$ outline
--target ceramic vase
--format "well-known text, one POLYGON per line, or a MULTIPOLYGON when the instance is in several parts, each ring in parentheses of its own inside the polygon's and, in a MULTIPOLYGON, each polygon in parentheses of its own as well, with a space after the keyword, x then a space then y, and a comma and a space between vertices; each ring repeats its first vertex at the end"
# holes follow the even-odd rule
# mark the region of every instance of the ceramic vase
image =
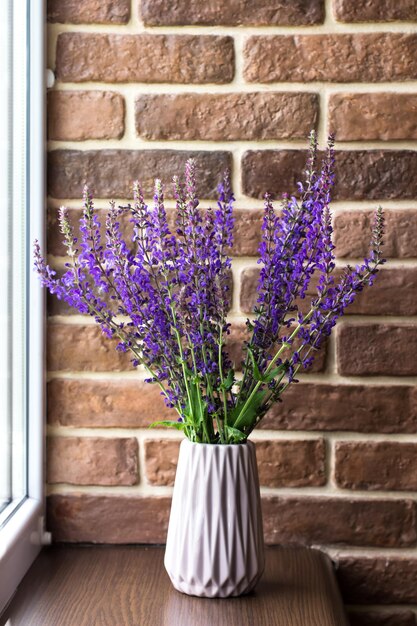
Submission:
POLYGON ((186 439, 181 442, 169 524, 164 564, 173 585, 178 591, 191 595, 205 597, 223 597, 236 596, 247 593, 254 588, 264 570, 264 546, 260 496, 255 447, 252 442, 233 445, 220 445, 193 443, 186 439))

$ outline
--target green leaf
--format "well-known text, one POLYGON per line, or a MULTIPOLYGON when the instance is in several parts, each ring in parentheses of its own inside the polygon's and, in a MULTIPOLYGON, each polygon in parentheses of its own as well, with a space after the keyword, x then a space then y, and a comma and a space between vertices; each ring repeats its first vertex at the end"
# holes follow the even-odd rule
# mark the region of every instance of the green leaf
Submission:
POLYGON ((235 381, 234 374, 234 370, 230 369, 227 377, 224 381, 223 384, 220 385, 220 389, 227 391, 229 391, 233 386, 235 381))
POLYGON ((162 420, 160 421, 156 421, 149 425, 148 428, 153 428, 159 426, 170 427, 174 428, 178 430, 184 430, 187 424, 184 422, 179 422, 171 420, 162 420))
POLYGON ((256 362, 253 352, 252 348, 248 345, 248 350, 253 366, 253 375, 255 380, 259 382, 263 382, 263 376, 259 369, 258 365, 256 362))
POLYGON ((260 371, 255 359, 252 349, 248 345, 248 350, 252 361, 253 367, 253 376, 256 381, 264 383, 268 383, 272 381, 278 374, 285 370, 285 366, 286 365, 282 364, 267 374, 262 374, 260 371))
POLYGON ((191 409, 194 423, 197 425, 201 424, 205 417, 207 412, 207 408, 204 402, 202 401, 201 396, 200 388, 196 378, 194 376, 192 381, 191 379, 189 385, 189 389, 191 405, 191 409))
POLYGON ((274 369, 266 375, 264 375, 264 382, 267 383, 271 382, 277 375, 285 370, 285 365, 283 364, 274 369))
POLYGON ((237 443, 246 440, 247 436, 241 431, 228 425, 225 425, 225 429, 227 436, 227 440, 231 443, 237 443))
POLYGON ((229 421, 235 428, 238 424, 239 428, 251 427, 254 423, 259 414, 259 411, 265 399, 268 395, 268 391, 258 391, 253 398, 249 405, 244 409, 246 402, 243 401, 233 409, 229 417, 229 421), (244 410, 242 414, 242 409, 244 410))

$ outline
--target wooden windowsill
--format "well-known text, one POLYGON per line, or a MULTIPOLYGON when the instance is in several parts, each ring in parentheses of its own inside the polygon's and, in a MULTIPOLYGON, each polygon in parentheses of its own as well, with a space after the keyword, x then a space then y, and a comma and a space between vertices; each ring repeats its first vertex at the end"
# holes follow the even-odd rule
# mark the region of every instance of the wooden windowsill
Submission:
POLYGON ((163 566, 164 548, 147 546, 65 546, 48 547, 39 556, 20 585, 12 602, 0 622, 2 626, 9 620, 10 626, 275 626, 348 626, 330 560, 319 551, 300 548, 267 548, 265 574, 254 592, 244 597, 221 600, 195 598, 181 594, 173 589, 163 566))

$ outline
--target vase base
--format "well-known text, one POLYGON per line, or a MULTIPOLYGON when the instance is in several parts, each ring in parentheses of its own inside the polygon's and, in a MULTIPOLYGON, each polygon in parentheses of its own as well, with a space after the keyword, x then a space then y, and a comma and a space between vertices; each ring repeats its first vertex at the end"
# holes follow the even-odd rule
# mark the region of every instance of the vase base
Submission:
POLYGON ((220 586, 220 585, 211 584, 205 585, 191 584, 184 581, 177 581, 170 577, 173 587, 179 592, 190 596, 210 598, 225 598, 246 595, 252 592, 261 578, 263 572, 262 572, 250 581, 246 580, 242 580, 237 583, 235 582, 227 584, 227 582, 220 586))

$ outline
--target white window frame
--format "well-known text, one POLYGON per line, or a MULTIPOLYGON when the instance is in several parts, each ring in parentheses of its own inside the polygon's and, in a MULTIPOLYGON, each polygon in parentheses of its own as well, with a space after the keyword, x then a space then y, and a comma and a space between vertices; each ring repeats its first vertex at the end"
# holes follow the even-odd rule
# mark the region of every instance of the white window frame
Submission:
POLYGON ((45 297, 33 270, 31 243, 36 237, 44 250, 45 212, 46 199, 45 188, 45 152, 46 146, 45 123, 45 13, 44 0, 26 0, 27 16, 27 42, 21 42, 28 55, 27 88, 28 113, 27 118, 27 190, 26 194, 28 222, 27 229, 28 252, 27 261, 27 398, 28 413, 27 418, 27 496, 12 514, 0 531, 0 613, 9 602, 21 580, 44 544, 49 542, 49 534, 44 532, 45 498, 44 485, 45 409, 45 297))

